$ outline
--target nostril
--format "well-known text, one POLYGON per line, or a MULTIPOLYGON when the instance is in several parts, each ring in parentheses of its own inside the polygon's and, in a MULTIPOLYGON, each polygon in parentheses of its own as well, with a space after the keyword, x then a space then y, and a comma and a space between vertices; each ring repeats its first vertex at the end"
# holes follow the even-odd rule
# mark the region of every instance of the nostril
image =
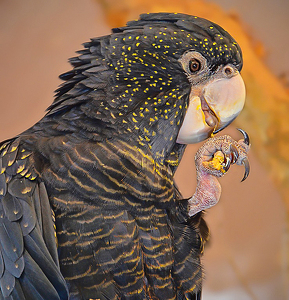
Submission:
POLYGON ((226 67, 225 67, 224 71, 227 76, 229 77, 233 75, 234 71, 232 67, 228 66, 226 67))

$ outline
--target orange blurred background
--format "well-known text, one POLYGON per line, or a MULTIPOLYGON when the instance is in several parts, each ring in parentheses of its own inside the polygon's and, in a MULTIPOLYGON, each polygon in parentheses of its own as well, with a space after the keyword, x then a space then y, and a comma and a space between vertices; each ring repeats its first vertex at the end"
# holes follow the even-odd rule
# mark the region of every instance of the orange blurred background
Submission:
MULTIPOLYGON (((289 43, 287 31, 289 24, 284 12, 289 12, 289 2, 285 0, 269 1, 230 1, 222 0, 206 2, 202 1, 166 1, 157 6, 161 1, 142 1, 145 5, 139 6, 140 1, 116 1, 39 0, 1 0, 0 5, 0 59, 1 63, 0 84, 0 140, 11 137, 25 130, 39 120, 44 114, 45 110, 53 100, 53 92, 60 83, 58 75, 70 69, 66 59, 75 55, 75 51, 82 48, 81 43, 86 42, 89 38, 108 34, 113 23, 121 22, 128 17, 137 18, 138 12, 148 12, 148 3, 163 11, 181 8, 188 13, 194 14, 192 5, 196 12, 207 14, 206 8, 212 10, 212 17, 216 18, 225 10, 232 20, 236 20, 248 35, 250 43, 240 37, 245 46, 252 47, 254 54, 259 59, 255 69, 244 69, 244 77, 253 79, 246 82, 249 94, 245 110, 240 116, 238 123, 233 124, 223 131, 237 139, 241 137, 235 129, 237 125, 246 130, 252 138, 252 149, 249 156, 251 167, 251 174, 245 182, 240 183, 244 169, 233 166, 225 177, 221 179, 222 195, 220 203, 206 212, 206 218, 211 230, 211 241, 207 248, 203 259, 206 277, 203 296, 203 300, 289 299, 288 284, 288 225, 286 221, 286 203, 284 197, 287 174, 284 168, 279 172, 286 174, 280 179, 276 178, 280 162, 278 146, 285 142, 274 135, 270 138, 270 131, 261 131, 269 124, 267 119, 278 120, 279 115, 270 116, 270 106, 262 110, 262 104, 255 99, 260 99, 260 92, 254 93, 253 81, 263 77, 269 80, 266 95, 272 92, 271 102, 279 97, 272 94, 279 89, 286 92, 286 87, 280 85, 276 76, 282 77, 284 83, 288 75, 289 43), (266 165, 274 155, 274 150, 279 160, 266 165), (268 144, 266 150, 261 150, 266 140, 268 144), (220 9, 211 3, 221 5, 224 9, 220 9), (252 70, 256 70, 256 78, 251 74, 252 70), (270 77, 275 79, 271 86, 270 77), (276 150, 271 143, 277 143, 276 150), (260 115, 254 115, 260 109, 260 115)), ((176 176, 177 181, 184 196, 191 196, 195 187, 194 163, 193 158, 199 144, 190 146, 176 176)), ((285 105, 281 107, 283 114, 287 113, 288 103, 284 102, 287 96, 282 94, 280 98, 285 105)), ((282 130, 289 133, 285 118, 282 130)), ((249 62, 250 53, 246 52, 244 56, 249 62)))

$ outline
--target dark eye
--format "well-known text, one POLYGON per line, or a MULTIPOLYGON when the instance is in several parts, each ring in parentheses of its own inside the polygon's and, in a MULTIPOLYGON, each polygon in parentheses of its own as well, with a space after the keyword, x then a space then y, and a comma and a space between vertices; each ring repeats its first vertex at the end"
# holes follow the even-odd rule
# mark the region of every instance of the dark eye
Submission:
POLYGON ((195 73, 199 71, 201 67, 201 65, 200 61, 194 58, 190 60, 189 65, 189 69, 191 73, 195 73))

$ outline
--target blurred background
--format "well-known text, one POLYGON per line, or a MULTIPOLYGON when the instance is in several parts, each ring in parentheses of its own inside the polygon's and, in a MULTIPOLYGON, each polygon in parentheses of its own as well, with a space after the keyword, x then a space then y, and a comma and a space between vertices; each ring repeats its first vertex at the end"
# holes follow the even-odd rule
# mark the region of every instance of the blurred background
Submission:
MULTIPOLYGON (((209 1, 195 0, 101 0, 87 0, 83 1, 71 0, 0 0, 0 107, 1 111, 0 124, 0 140, 14 136, 31 126, 43 116, 45 110, 53 100, 53 92, 60 83, 58 75, 70 69, 66 59, 75 55, 75 51, 82 48, 81 44, 93 37, 109 34, 110 28, 124 25, 127 20, 137 18, 139 13, 165 11, 182 12, 207 18, 219 24, 232 34, 242 47, 244 58, 244 67, 242 73, 247 89, 247 102, 244 110, 234 123, 223 131, 237 139, 241 138, 235 127, 240 127, 248 132, 251 138, 252 146, 249 156, 251 167, 251 174, 245 182, 240 183, 244 169, 233 165, 228 174, 221 179, 222 195, 220 203, 206 212, 206 219, 211 230, 211 239, 203 258, 205 273, 203 300, 289 299, 288 266, 289 253, 288 240, 289 186, 289 90, 288 86, 289 70, 289 38, 287 33, 289 26, 289 0, 259 0, 252 1, 214 0, 209 1)), ((176 174, 176 180, 185 198, 192 195, 195 188, 195 173, 193 157, 200 144, 188 146, 184 159, 176 174)))

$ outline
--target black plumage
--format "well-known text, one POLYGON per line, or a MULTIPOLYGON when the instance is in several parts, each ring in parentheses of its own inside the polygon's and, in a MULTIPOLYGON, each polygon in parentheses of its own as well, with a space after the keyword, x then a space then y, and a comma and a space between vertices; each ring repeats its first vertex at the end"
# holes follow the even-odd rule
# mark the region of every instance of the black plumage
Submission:
POLYGON ((111 35, 93 39, 85 45, 77 57, 69 60, 74 69, 59 76, 65 81, 56 92, 55 100, 48 109, 45 117, 28 130, 14 138, 1 144, 0 175, 0 299, 200 299, 202 276, 200 259, 207 236, 207 228, 201 213, 189 218, 186 200, 182 200, 173 182, 173 176, 186 146, 175 143, 189 103, 189 96, 192 84, 178 59, 187 51, 193 50, 201 53, 207 59, 209 71, 204 80, 215 74, 219 66, 231 64, 239 71, 243 65, 240 48, 231 36, 219 26, 201 18, 178 14, 145 14, 137 21, 129 22, 126 27, 114 29, 111 35))

